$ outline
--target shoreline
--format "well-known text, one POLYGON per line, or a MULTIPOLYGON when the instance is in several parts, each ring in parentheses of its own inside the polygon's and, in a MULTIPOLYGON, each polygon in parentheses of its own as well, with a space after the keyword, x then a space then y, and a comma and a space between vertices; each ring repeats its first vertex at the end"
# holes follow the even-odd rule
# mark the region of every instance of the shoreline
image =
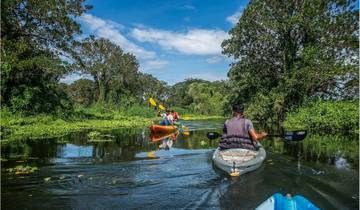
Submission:
MULTIPOLYGON (((141 128, 156 123, 162 119, 158 117, 149 118, 134 116, 125 116, 117 117, 114 119, 79 119, 65 120, 49 116, 43 116, 23 117, 13 116, 6 119, 2 119, 0 124, 1 128, 1 144, 19 140, 39 140, 49 138, 54 138, 64 136, 73 133, 89 130, 110 130, 120 128, 141 128)), ((195 120, 209 120, 222 119, 225 117, 217 116, 205 116, 197 115, 199 116, 185 115, 186 116, 180 120, 190 121, 195 120)))

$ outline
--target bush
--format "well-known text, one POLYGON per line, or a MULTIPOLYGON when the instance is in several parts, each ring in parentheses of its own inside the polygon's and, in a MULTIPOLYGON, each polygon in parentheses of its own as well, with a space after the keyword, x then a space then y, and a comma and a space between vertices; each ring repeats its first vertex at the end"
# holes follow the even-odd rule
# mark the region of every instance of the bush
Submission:
POLYGON ((284 123, 284 127, 294 129, 316 129, 324 131, 336 131, 355 132, 359 132, 359 124, 358 126, 359 118, 359 109, 357 101, 323 101, 319 100, 299 109, 295 112, 289 113, 284 123))

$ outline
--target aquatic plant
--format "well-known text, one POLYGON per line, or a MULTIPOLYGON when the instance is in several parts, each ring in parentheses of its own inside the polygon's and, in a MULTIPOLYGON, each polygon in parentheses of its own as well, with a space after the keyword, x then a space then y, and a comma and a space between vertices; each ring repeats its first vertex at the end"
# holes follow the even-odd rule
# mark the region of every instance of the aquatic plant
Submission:
POLYGON ((17 175, 24 175, 32 173, 38 170, 40 170, 35 166, 36 167, 30 166, 18 165, 18 166, 11 168, 6 169, 7 171, 7 172, 17 175))

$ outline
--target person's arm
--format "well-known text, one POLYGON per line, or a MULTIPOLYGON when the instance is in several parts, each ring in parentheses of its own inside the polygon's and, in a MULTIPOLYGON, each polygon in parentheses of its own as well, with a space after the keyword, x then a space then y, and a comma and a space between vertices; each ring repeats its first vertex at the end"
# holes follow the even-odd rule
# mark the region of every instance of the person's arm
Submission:
POLYGON ((174 119, 172 115, 170 115, 168 116, 169 122, 171 125, 174 125, 174 119))
POLYGON ((267 133, 265 132, 257 133, 254 128, 253 128, 249 130, 249 133, 252 140, 258 141, 265 137, 266 135, 267 137, 267 133))
POLYGON ((245 127, 246 126, 251 139, 255 141, 258 141, 268 135, 267 134, 266 132, 257 133, 254 128, 253 123, 252 124, 251 120, 246 119, 245 123, 245 127))

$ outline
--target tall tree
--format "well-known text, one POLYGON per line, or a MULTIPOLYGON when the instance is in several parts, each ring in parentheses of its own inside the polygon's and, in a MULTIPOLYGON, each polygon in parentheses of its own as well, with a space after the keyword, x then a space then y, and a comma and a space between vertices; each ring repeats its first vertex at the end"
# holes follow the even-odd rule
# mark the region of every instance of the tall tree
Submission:
POLYGON ((350 91, 358 93, 357 83, 358 79, 357 63, 358 55, 358 9, 355 9, 355 0, 298 0, 294 1, 276 0, 252 0, 244 11, 242 16, 237 24, 230 32, 230 38, 222 43, 224 54, 234 57, 237 61, 231 65, 229 76, 233 91, 233 101, 247 103, 251 113, 258 112, 253 117, 264 120, 276 117, 280 121, 284 119, 285 112, 293 107, 299 106, 310 97, 316 96, 331 97, 340 92, 339 88, 347 87, 350 91))
POLYGON ((45 1, 23 0, 2 0, 1 5, 1 99, 2 104, 10 107, 12 111, 39 112, 52 112, 56 110, 56 107, 63 108, 69 108, 64 106, 62 95, 56 89, 56 83, 60 78, 68 69, 66 63, 59 56, 67 56, 71 57, 73 55, 71 47, 74 42, 74 35, 80 33, 80 26, 74 19, 91 7, 82 5, 83 1, 74 1, 68 0, 64 1, 54 0, 45 1))
POLYGON ((138 62, 133 54, 126 53, 125 54, 121 48, 108 40, 100 38, 99 40, 92 36, 87 38, 79 45, 78 54, 80 61, 78 64, 80 70, 93 76, 95 81, 97 84, 99 92, 98 97, 98 102, 108 102, 108 95, 111 90, 112 96, 111 100, 116 100, 131 87, 131 83, 136 77, 138 73, 138 62))
POLYGON ((96 90, 96 86, 94 81, 93 80, 85 79, 80 79, 78 80, 66 87, 67 93, 69 96, 73 101, 86 107, 92 104, 95 100, 96 90))

